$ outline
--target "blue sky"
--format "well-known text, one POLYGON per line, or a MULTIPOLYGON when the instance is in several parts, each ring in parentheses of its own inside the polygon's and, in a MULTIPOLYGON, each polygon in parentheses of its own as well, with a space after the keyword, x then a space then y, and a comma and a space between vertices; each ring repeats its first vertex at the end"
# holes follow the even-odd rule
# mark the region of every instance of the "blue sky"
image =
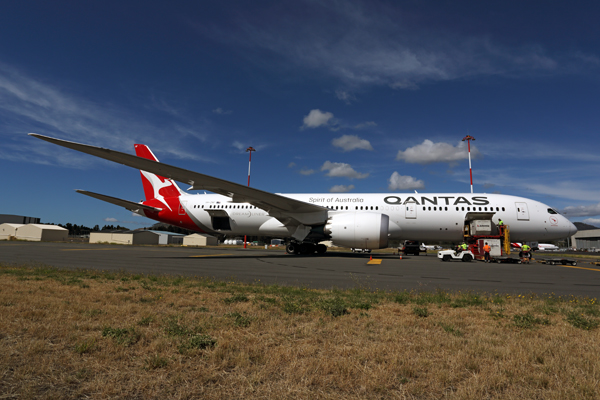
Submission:
POLYGON ((162 161, 243 184, 247 181, 248 146, 254 146, 251 186, 274 192, 470 192, 467 155, 462 138, 468 134, 476 138, 472 145, 474 192, 501 193, 533 198, 565 211, 570 219, 600 225, 599 139, 600 105, 600 3, 592 1, 556 2, 404 1, 154 1, 25 1, 0 3, 0 133, 1 213, 35 216, 46 222, 93 225, 120 224, 134 228, 152 223, 125 210, 75 193, 73 189, 84 189, 139 202, 144 197, 138 171, 51 145, 26 135, 31 132, 133 153, 133 143, 146 143, 162 161))

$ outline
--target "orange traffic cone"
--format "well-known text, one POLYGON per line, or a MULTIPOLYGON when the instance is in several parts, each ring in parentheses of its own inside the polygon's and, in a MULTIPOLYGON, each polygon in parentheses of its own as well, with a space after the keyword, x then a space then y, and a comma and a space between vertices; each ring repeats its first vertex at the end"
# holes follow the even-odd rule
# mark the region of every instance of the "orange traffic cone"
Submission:
POLYGON ((399 259, 402 260, 402 256, 399 252, 400 256, 399 254, 399 259))
POLYGON ((370 259, 371 261, 373 259, 371 254, 370 259))

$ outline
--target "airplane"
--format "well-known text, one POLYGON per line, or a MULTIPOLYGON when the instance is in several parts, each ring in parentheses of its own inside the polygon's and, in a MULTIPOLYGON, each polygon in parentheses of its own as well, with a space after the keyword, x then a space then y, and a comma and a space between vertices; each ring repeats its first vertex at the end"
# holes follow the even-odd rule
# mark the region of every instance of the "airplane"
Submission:
MULTIPOLYGON (((560 250, 558 246, 552 244, 538 243, 537 245, 533 245, 531 246, 533 250, 551 251, 558 250, 560 250)), ((511 243, 511 247, 519 248, 523 247, 521 243, 511 243)))
POLYGON ((334 193, 316 194, 280 194, 272 193, 159 162, 147 145, 135 144, 136 155, 31 133, 29 135, 48 142, 118 163, 140 170, 146 200, 138 203, 84 190, 76 192, 120 206, 148 218, 207 234, 282 236, 289 240, 285 250, 289 254, 324 254, 328 248, 321 241, 330 240, 334 245, 351 248, 379 249, 388 247, 388 240, 408 239, 422 241, 458 242, 463 240, 465 222, 470 220, 500 218, 510 226, 511 239, 521 241, 561 239, 574 234, 578 230, 570 221, 553 208, 540 202, 521 197, 497 194, 449 193, 406 193, 338 194, 334 193), (214 193, 192 194, 182 191, 174 181, 190 184, 189 190, 204 190, 214 193))

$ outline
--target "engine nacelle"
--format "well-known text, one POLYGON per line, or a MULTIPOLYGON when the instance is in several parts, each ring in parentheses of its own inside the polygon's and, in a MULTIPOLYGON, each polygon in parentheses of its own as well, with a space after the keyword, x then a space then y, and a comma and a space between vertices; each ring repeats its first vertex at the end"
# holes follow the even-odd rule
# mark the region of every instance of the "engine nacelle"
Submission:
POLYGON ((332 215, 325 226, 325 233, 331 237, 333 244, 346 247, 368 249, 375 249, 386 248, 388 244, 389 216, 381 213, 345 213, 332 215))

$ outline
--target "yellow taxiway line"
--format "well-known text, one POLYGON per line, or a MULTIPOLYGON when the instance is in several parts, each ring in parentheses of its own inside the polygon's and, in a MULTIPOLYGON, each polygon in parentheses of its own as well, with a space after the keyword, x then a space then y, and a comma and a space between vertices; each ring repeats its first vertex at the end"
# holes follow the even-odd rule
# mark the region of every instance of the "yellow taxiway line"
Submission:
POLYGON ((374 259, 370 260, 367 264, 372 265, 377 265, 381 264, 382 260, 383 259, 374 259))
POLYGON ((589 268, 583 267, 574 266, 562 265, 558 265, 556 266, 560 266, 568 268, 580 269, 596 271, 600 271, 600 269, 589 268))

